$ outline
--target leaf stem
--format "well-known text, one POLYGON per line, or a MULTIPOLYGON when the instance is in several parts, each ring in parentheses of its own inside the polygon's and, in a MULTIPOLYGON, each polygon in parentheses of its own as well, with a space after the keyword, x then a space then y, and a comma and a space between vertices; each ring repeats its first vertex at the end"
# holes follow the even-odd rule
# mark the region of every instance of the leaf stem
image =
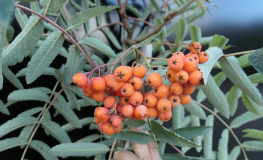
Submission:
POLYGON ((236 53, 224 55, 224 57, 234 56, 247 54, 252 53, 256 50, 251 50, 249 51, 238 52, 236 53))
POLYGON ((116 144, 117 139, 115 139, 112 145, 110 152, 109 159, 107 160, 111 160, 112 155, 114 148, 116 144))
POLYGON ((180 151, 177 147, 171 144, 169 145, 172 146, 177 152, 183 156, 185 156, 185 154, 180 151))

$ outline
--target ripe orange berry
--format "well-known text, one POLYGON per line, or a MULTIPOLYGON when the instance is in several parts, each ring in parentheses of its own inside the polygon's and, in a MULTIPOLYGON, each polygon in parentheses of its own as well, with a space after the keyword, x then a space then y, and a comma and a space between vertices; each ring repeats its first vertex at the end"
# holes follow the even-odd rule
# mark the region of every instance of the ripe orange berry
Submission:
POLYGON ((115 133, 117 133, 121 132, 121 126, 120 126, 116 128, 113 129, 115 129, 115 133))
POLYGON ((169 95, 167 99, 170 101, 171 105, 171 107, 175 107, 179 105, 180 103, 180 97, 181 96, 172 94, 170 95, 169 95))
POLYGON ((133 86, 129 83, 124 83, 124 84, 121 88, 121 90, 120 88, 122 96, 128 97, 129 96, 133 94, 134 90, 133 86))
POLYGON ((94 91, 91 86, 92 82, 91 80, 88 80, 86 84, 86 85, 83 86, 82 89, 85 94, 87 97, 91 97, 91 95, 92 95, 94 91))
POLYGON ((129 79, 133 78, 134 74, 133 76, 133 68, 129 66, 126 66, 128 70, 129 78, 129 79))
POLYGON ((121 90, 122 89, 120 89, 116 91, 116 96, 120 96, 119 97, 123 96, 121 90))
POLYGON ((148 85, 152 87, 156 87, 160 85, 162 82, 162 76, 161 78, 160 74, 154 72, 152 73, 147 77, 147 81, 148 85))
POLYGON ((122 105, 129 104, 129 98, 127 97, 121 97, 120 102, 122 105))
POLYGON ((203 80, 202 76, 203 78, 203 73, 201 71, 197 70, 194 71, 189 74, 189 81, 192 85, 196 86, 203 85, 204 84, 203 80))
POLYGON ((166 73, 167 79, 171 82, 175 82, 175 74, 176 72, 172 70, 168 70, 166 73))
POLYGON ((171 104, 169 100, 165 99, 159 99, 159 101, 157 103, 157 108, 159 112, 165 112, 171 110, 171 104))
POLYGON ((185 105, 191 101, 191 96, 189 95, 181 95, 180 99, 180 103, 183 105, 185 105))
POLYGON ((116 81, 121 82, 126 82, 130 77, 130 70, 125 66, 120 66, 116 68, 114 72, 114 77, 116 81))
POLYGON ((180 71, 175 73, 175 82, 182 84, 184 84, 188 81, 189 77, 188 73, 184 70, 182 70, 180 71))
POLYGON ((156 94, 146 94, 148 95, 144 95, 144 104, 148 107, 155 107, 157 103, 158 99, 155 95, 156 94))
POLYGON ((185 58, 191 57, 198 65, 199 61, 199 58, 197 54, 190 53, 186 55, 185 58))
POLYGON ((199 59, 199 63, 203 63, 207 62, 209 58, 209 54, 206 52, 200 52, 198 55, 199 59))
POLYGON ((109 108, 107 109, 111 109, 115 107, 117 100, 114 96, 109 96, 105 98, 104 103, 104 107, 109 108))
POLYGON ((192 42, 189 46, 189 50, 194 54, 198 53, 201 51, 201 47, 202 48, 200 43, 198 42, 192 42))
POLYGON ((136 106, 142 104, 143 100, 143 96, 142 93, 138 92, 139 91, 134 91, 134 93, 129 97, 129 101, 132 105, 136 106))
POLYGON ((184 84, 183 85, 183 90, 182 94, 184 95, 188 95, 192 94, 195 90, 195 86, 191 84, 188 82, 184 84))
POLYGON ((116 109, 117 112, 120 113, 121 113, 122 106, 119 104, 117 104, 116 109))
POLYGON ((133 87, 135 91, 136 89, 136 91, 141 89, 143 85, 143 83, 142 79, 135 77, 133 77, 133 78, 129 80, 129 82, 133 87))
POLYGON ((169 58, 168 62, 168 66, 171 70, 175 71, 179 71, 183 68, 184 64, 184 63, 183 59, 179 56, 173 56, 169 58))
POLYGON ((144 97, 145 97, 150 94, 155 95, 155 93, 151 91, 150 91, 146 93, 145 92, 144 97))
POLYGON ((114 75, 109 74, 107 75, 106 75, 102 78, 107 82, 109 78, 113 76, 114 75))
POLYGON ((186 57, 188 58, 185 58, 185 65, 184 63, 183 69, 188 72, 191 72, 197 69, 197 64, 194 60, 194 59, 190 57, 186 57))
POLYGON ((175 95, 180 95, 183 91, 183 85, 179 83, 172 83, 171 85, 170 83, 169 89, 170 93, 174 94, 175 95))
POLYGON ((172 55, 175 56, 180 56, 184 61, 185 57, 185 56, 183 52, 176 52, 172 55))
POLYGON ((155 118, 158 114, 158 109, 157 111, 156 107, 152 107, 154 108, 148 108, 149 114, 148 118, 155 118))
POLYGON ((98 102, 100 102, 104 100, 106 96, 106 95, 105 91, 95 91, 92 95, 92 99, 94 99, 98 102))
POLYGON ((111 114, 110 118, 110 122, 113 127, 116 128, 120 126, 121 126, 122 120, 122 119, 119 115, 113 114, 113 117, 111 114))
POLYGON ((169 93, 169 89, 167 85, 163 84, 162 84, 157 87, 155 87, 154 92, 155 92, 155 96, 159 98, 163 98, 167 97, 169 93))
POLYGON ((136 65, 133 69, 133 75, 136 77, 140 78, 144 78, 146 76, 147 72, 146 68, 142 65, 136 65))
POLYGON ((104 126, 103 124, 103 130, 105 134, 110 135, 111 135, 115 133, 115 129, 114 128, 110 123, 111 122, 106 121, 108 122, 105 122, 104 126))
POLYGON ((95 110, 94 115, 98 118, 100 122, 106 122, 109 118, 110 117, 108 109, 103 107, 97 107, 95 110))
POLYGON ((95 115, 94 120, 97 125, 98 123, 99 125, 100 121, 95 115))
POLYGON ((115 91, 119 90, 124 83, 122 82, 116 81, 113 75, 109 77, 107 81, 107 87, 112 90, 115 91))
POLYGON ((92 82, 92 89, 96 91, 104 91, 106 88, 106 83, 105 79, 104 79, 100 77, 97 77, 93 79, 92 82))
POLYGON ((122 111, 122 115, 124 115, 126 117, 131 117, 134 113, 134 107, 130 104, 126 104, 128 105, 123 105, 122 108, 121 113, 122 111))
POLYGON ((133 114, 131 118, 134 120, 138 120, 138 118, 133 114))
POLYGON ((166 122, 170 120, 172 116, 172 112, 171 111, 168 111, 164 112, 160 112, 158 113, 158 117, 161 121, 166 122))
POLYGON ((72 82, 80 87, 84 86, 87 82, 88 80, 88 79, 85 74, 81 73, 77 73, 73 76, 72 81, 72 82))
POLYGON ((100 132, 104 132, 103 128, 103 124, 104 126, 105 122, 100 122, 98 125, 100 130, 102 131, 100 132))
POLYGON ((144 105, 137 105, 139 106, 135 107, 134 113, 137 118, 142 120, 146 119, 149 115, 149 113, 148 108, 144 105))

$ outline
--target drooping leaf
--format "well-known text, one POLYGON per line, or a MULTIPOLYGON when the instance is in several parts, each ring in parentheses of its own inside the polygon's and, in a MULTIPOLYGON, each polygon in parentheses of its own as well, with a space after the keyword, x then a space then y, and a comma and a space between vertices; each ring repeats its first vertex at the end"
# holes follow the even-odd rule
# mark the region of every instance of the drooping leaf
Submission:
POLYGON ((40 0, 40 5, 43 6, 44 10, 45 9, 47 13, 55 13, 59 11, 64 3, 65 3, 66 0, 40 0))
POLYGON ((237 159, 240 154, 240 149, 241 151, 240 146, 235 146, 232 150, 228 156, 228 159, 231 160, 237 160, 237 159))
POLYGON ((102 41, 100 39, 92 37, 86 37, 82 39, 79 43, 82 43, 95 50, 106 56, 108 56, 114 58, 116 55, 114 51, 107 45, 102 41))
POLYGON ((198 145, 188 140, 177 134, 176 133, 169 130, 165 128, 161 125, 155 121, 153 119, 151 122, 151 129, 156 136, 161 139, 166 141, 168 143, 180 146, 197 147, 198 147, 198 145))
POLYGON ((0 98, 0 112, 4 113, 2 114, 10 115, 10 112, 9 111, 4 104, 0 98))
POLYGON ((3 52, 2 56, 3 62, 3 67, 6 67, 10 65, 14 65, 18 62, 21 62, 24 58, 24 57, 28 56, 30 52, 35 46, 37 42, 41 36, 43 32, 44 27, 43 22, 41 19, 41 18, 35 16, 31 16, 27 23, 25 27, 22 31, 12 42, 3 52))
POLYGON ((123 49, 122 48, 119 42, 110 30, 104 28, 102 29, 101 29, 103 33, 107 36, 108 40, 119 50, 123 49))
POLYGON ((100 138, 101 136, 98 134, 94 134, 87 136, 76 141, 75 143, 79 143, 90 142, 94 141, 100 138))
MULTIPOLYGON (((43 75, 49 75, 54 76, 54 73, 55 69, 51 67, 47 67, 47 69, 46 67, 42 74, 43 75)), ((27 68, 24 68, 20 70, 16 75, 16 77, 21 77, 26 76, 27 70, 27 68)))
POLYGON ((160 5, 158 0, 150 0, 157 12, 160 12, 160 8, 161 10, 160 5))
MULTIPOLYGON (((184 19, 180 19, 178 23, 177 35, 174 43, 177 44, 181 43, 183 40, 187 32, 187 21, 184 19)), ((180 51, 181 47, 180 46, 176 46, 174 47, 173 47, 171 51, 173 52, 180 51)))
POLYGON ((43 108, 41 107, 36 107, 31 109, 30 109, 23 112, 17 115, 17 117, 24 117, 31 116, 41 111, 42 111, 43 108))
POLYGON ((11 14, 13 13, 14 7, 14 2, 9 0, 3 0, 1 1, 0 12, 0 22, 5 25, 8 25, 9 19, 11 16, 12 18, 11 14))
POLYGON ((106 145, 97 143, 66 143, 58 145, 57 145, 52 148, 51 149, 50 151, 51 153, 60 157, 71 156, 78 156, 76 157, 85 156, 92 156, 107 153, 110 149, 106 145))
POLYGON ((76 114, 75 114, 68 104, 64 102, 60 102, 56 101, 53 104, 54 108, 69 122, 74 126, 77 128, 82 128, 81 122, 80 121, 76 114))
POLYGON ((36 140, 32 140, 30 144, 30 148, 32 148, 38 152, 43 156, 43 158, 50 160, 58 160, 58 158, 50 153, 49 150, 50 152, 50 147, 45 143, 44 143, 41 141, 36 140))
POLYGON ((206 119, 206 115, 203 109, 193 101, 191 101, 191 102, 185 105, 183 105, 185 109, 191 113, 192 114, 202 119, 206 119))
POLYGON ((250 79, 252 83, 263 83, 263 75, 259 73, 257 73, 250 75, 249 78, 250 79))
POLYGON ((252 65, 250 63, 248 59, 248 58, 250 54, 245 54, 237 58, 238 61, 241 67, 242 68, 244 68, 252 65))
POLYGON ((126 9, 130 11, 131 13, 135 15, 135 17, 140 18, 142 18, 142 14, 138 9, 133 6, 129 4, 127 4, 126 7, 126 9))
MULTIPOLYGON (((84 118, 80 120, 82 126, 84 126, 90 124, 92 122, 94 122, 94 117, 87 117, 89 118, 84 118)), ((67 132, 71 131, 77 128, 70 123, 68 123, 64 125, 63 124, 62 129, 65 130, 67 132)))
POLYGON ((255 114, 260 116, 263 115, 262 108, 263 110, 262 104, 261 106, 256 103, 243 92, 242 93, 242 100, 247 109, 251 112, 255 114))
POLYGON ((3 86, 3 82, 2 67, 2 52, 4 47, 6 43, 6 38, 7 24, 1 23, 1 20, 0 23, 0 88, 1 90, 3 86))
POLYGON ((42 127, 48 131, 52 136, 60 142, 63 143, 71 143, 70 137, 68 136, 67 132, 62 129, 60 125, 52 121, 42 121, 42 127))
POLYGON ((68 22, 68 26, 67 30, 70 31, 76 30, 77 29, 84 23, 88 20, 94 17, 107 12, 114 9, 119 8, 116 6, 99 6, 101 7, 90 8, 83 11, 81 11, 70 17, 69 21, 68 22))
POLYGON ((192 42, 200 42, 201 38, 201 30, 198 26, 190 25, 190 34, 192 42))
POLYGON ((80 110, 80 106, 77 99, 76 95, 70 90, 66 88, 64 91, 70 104, 75 108, 78 110, 80 110))
POLYGON ((250 63, 259 73, 263 74, 263 70, 262 59, 263 61, 262 57, 263 53, 263 48, 262 48, 255 50, 253 53, 248 56, 248 59, 250 63))
POLYGON ((233 116, 236 111, 238 104, 238 100, 241 96, 242 92, 241 91, 238 87, 234 85, 232 88, 231 86, 231 88, 228 95, 227 94, 227 99, 229 104, 230 110, 230 115, 233 116))
POLYGON ((15 86, 19 89, 23 89, 24 88, 21 82, 20 81, 9 68, 3 68, 2 71, 5 78, 7 79, 15 86))
POLYGON ((120 133, 116 133, 111 136, 115 139, 122 140, 123 140, 135 142, 143 144, 147 144, 151 142, 152 140, 153 142, 153 137, 152 137, 149 135, 144 133, 132 131, 121 131, 120 133))
POLYGON ((263 142, 262 141, 258 141, 253 140, 249 141, 246 141, 242 143, 242 144, 246 150, 247 151, 263 151, 263 142))
MULTIPOLYGON (((212 154, 213 142, 213 127, 212 130, 204 135, 204 141, 203 139, 204 143, 203 141, 204 156, 206 158, 212 158, 212 154)), ((212 115, 209 115, 209 117, 208 115, 205 123, 205 126, 214 126, 214 116, 212 115)))
POLYGON ((215 34, 212 39, 209 45, 209 49, 211 47, 219 47, 220 49, 224 49, 223 48, 228 41, 229 39, 219 35, 215 34))
POLYGON ((195 157, 183 156, 178 154, 166 153, 167 154, 162 154, 161 156, 162 160, 208 160, 210 159, 200 158, 195 157))
POLYGON ((0 126, 0 137, 2 137, 11 132, 21 127, 31 124, 37 123, 37 119, 33 117, 29 117, 31 116, 27 117, 19 117, 13 118, 13 119, 6 122, 0 126))
POLYGON ((159 37, 159 35, 161 32, 160 30, 159 32, 155 34, 144 40, 135 46, 138 48, 141 47, 155 39, 158 35, 159 37))
MULTIPOLYGON (((254 121, 263 117, 263 116, 259 116, 254 114, 249 111, 246 112, 240 115, 233 120, 232 121, 230 124, 230 127, 233 128, 237 128, 249 122, 254 121)), ((261 109, 260 107, 261 112, 263 111, 262 107, 261 109)))
MULTIPOLYGON (((15 32, 13 27, 9 26, 7 28, 6 34, 6 38, 8 42, 12 41, 12 40, 14 36, 14 32, 15 32)), ((5 35, 2 33, 1 33, 1 34, 5 35)))
POLYGON ((229 133, 228 129, 224 129, 221 135, 221 139, 219 140, 218 151, 218 160, 228 160, 228 145, 229 137, 229 133))
POLYGON ((242 130, 242 132, 246 132, 248 134, 246 134, 242 137, 246 137, 258 139, 262 141, 263 141, 263 131, 255 129, 244 129, 246 130, 242 130))
POLYGON ((177 134, 180 135, 185 138, 189 139, 193 139, 191 138, 202 135, 209 133, 212 129, 212 127, 206 126, 192 126, 190 127, 180 128, 173 131, 177 134))
POLYGON ((135 120, 131 119, 125 122, 124 123, 129 126, 134 127, 140 127, 144 125, 145 123, 146 125, 146 122, 142 120, 135 120))
POLYGON ((48 95, 41 91, 33 89, 23 89, 14 91, 12 93, 11 92, 7 99, 12 102, 23 101, 33 100, 38 101, 50 102, 50 99, 48 95))
POLYGON ((224 94, 219 88, 216 84, 212 76, 210 75, 208 78, 207 85, 199 87, 203 90, 203 91, 210 102, 224 117, 229 118, 230 111, 229 110, 229 105, 227 100, 224 94))
POLYGON ((57 55, 64 41, 64 34, 61 34, 63 33, 59 31, 55 31, 50 34, 44 42, 39 48, 33 56, 29 62, 27 68, 26 78, 27 84, 29 84, 35 81, 38 77, 42 75, 43 71, 51 64, 57 55))
POLYGON ((11 148, 27 144, 27 141, 25 139, 21 138, 14 137, 12 138, 8 138, 4 140, 1 140, 0 143, 0 152, 4 151, 11 148))

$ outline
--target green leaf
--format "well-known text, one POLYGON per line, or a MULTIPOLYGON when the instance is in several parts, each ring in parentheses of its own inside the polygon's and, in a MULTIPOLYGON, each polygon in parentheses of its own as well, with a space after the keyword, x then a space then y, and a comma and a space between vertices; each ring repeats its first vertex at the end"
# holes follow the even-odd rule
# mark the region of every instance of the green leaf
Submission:
POLYGON ((241 150, 240 146, 235 146, 232 150, 228 156, 228 159, 231 160, 237 160, 237 159, 240 154, 240 150, 241 150))
MULTIPOLYGON (((94 117, 86 117, 88 118, 84 118, 80 120, 82 126, 85 126, 91 123, 92 122, 94 122, 94 117)), ((65 130, 67 132, 71 131, 77 128, 70 123, 68 123, 64 125, 63 124, 62 129, 65 130)))
POLYGON ((206 119, 206 115, 203 109, 193 101, 191 101, 191 102, 185 105, 183 105, 186 110, 188 111, 192 114, 200 118, 205 120, 206 119))
MULTIPOLYGON (((106 158, 106 154, 102 154, 100 155, 96 155, 94 158, 94 160, 105 160, 106 158)), ((116 146, 115 150, 117 148, 116 146)), ((123 151, 122 149, 121 151, 123 151)))
POLYGON ((259 73, 256 73, 251 75, 250 74, 249 78, 252 83, 263 83, 263 75, 259 73))
POLYGON ((66 0, 40 0, 40 5, 43 6, 44 9, 48 11, 44 11, 47 13, 55 13, 59 11, 64 3, 65 3, 66 0))
POLYGON ((246 132, 248 133, 243 136, 244 137, 246 137, 258 139, 262 141, 263 141, 263 131, 254 129, 244 129, 246 130, 242 130, 242 132, 246 132))
POLYGON ((82 43, 95 50, 106 56, 108 56, 114 58, 116 57, 116 55, 114 51, 107 45, 104 42, 97 38, 91 37, 86 37, 82 39, 79 43, 82 43))
POLYGON ((90 142, 94 141, 100 138, 101 136, 98 134, 94 134, 90 135, 80 139, 74 143, 79 143, 90 142))
POLYGON ((200 42, 201 38, 201 30, 198 26, 190 25, 190 34, 192 42, 200 42))
POLYGON ((107 37, 110 42, 119 50, 123 49, 122 48, 119 42, 116 38, 114 34, 108 29, 103 28, 103 29, 100 30, 107 36, 107 37))
MULTIPOLYGON (((209 45, 209 49, 211 47, 220 47, 218 48, 223 49, 226 44, 227 43, 229 39, 219 35, 215 34, 212 39, 209 45)), ((209 55, 211 55, 210 53, 209 55)), ((209 58, 210 60, 210 57, 209 58)))
MULTIPOLYGON (((22 139, 28 140, 30 138, 31 134, 33 131, 35 127, 35 124, 30 124, 32 125, 28 125, 23 128, 19 135, 19 138, 24 138, 22 139)), ((21 146, 21 149, 25 147, 23 146, 21 146)))
POLYGON ((71 156, 78 156, 76 157, 85 156, 92 156, 96 155, 103 154, 107 153, 110 149, 106 145, 97 143, 66 143, 58 145, 57 145, 50 150, 51 153, 60 157, 71 156))
MULTIPOLYGON (((237 128, 249 122, 250 122, 254 121, 263 117, 263 116, 259 116, 254 114, 249 111, 248 111, 244 113, 235 118, 230 124, 230 127, 233 128, 237 128)), ((261 113, 263 110, 261 107, 260 109, 261 113)))
POLYGON ((228 160, 228 145, 229 137, 229 133, 228 129, 224 129, 221 135, 221 139, 219 140, 218 151, 218 160, 228 160))
POLYGON ((160 12, 161 8, 160 7, 159 1, 157 0, 150 0, 157 12, 160 12))
POLYGON ((60 125, 52 121, 42 121, 42 127, 48 131, 52 136, 60 142, 63 143, 71 143, 70 137, 68 136, 67 132, 62 129, 60 125))
POLYGON ((48 95, 41 91, 33 89, 22 89, 20 90, 14 91, 11 93, 10 94, 7 99, 9 99, 7 100, 13 102, 22 101, 27 101, 32 100, 39 101, 50 102, 50 99, 48 95))
MULTIPOLYGON (((100 26, 101 26, 102 20, 101 14, 97 16, 96 17, 97 21, 97 25, 100 26)), ((94 0, 96 7, 101 7, 101 3, 100 0, 94 0)))
POLYGON ((3 67, 6 67, 10 65, 14 65, 18 62, 20 62, 22 61, 24 57, 28 56, 30 52, 35 46, 37 43, 43 32, 44 27, 43 22, 41 19, 41 18, 35 16, 31 16, 28 22, 25 27, 22 31, 13 41, 3 52, 2 56, 3 62, 3 67))
POLYGON ((157 35, 158 37, 161 32, 160 30, 159 32, 151 36, 138 44, 136 44, 137 49, 138 48, 141 47, 155 39, 156 39, 157 35))
POLYGON ((6 37, 8 42, 12 41, 12 40, 14 36, 14 32, 15 32, 13 27, 9 26, 8 25, 6 33, 6 37))
POLYGON ((2 67, 2 52, 4 47, 6 43, 6 36, 7 24, 1 23, 1 20, 0 22, 0 56, 1 54, 0 61, 0 88, 1 90, 3 86, 3 82, 2 67))
POLYGON ((81 122, 80 121, 76 114, 75 114, 68 104, 64 102, 60 102, 56 101, 53 104, 54 108, 69 122, 74 126, 77 128, 82 128, 81 122))
POLYGON ((130 11, 131 13, 135 15, 135 17, 140 18, 142 18, 143 17, 141 12, 136 8, 129 4, 127 4, 126 7, 126 9, 130 11))
POLYGON ((80 110, 80 106, 77 99, 76 95, 70 90, 66 88, 64 91, 70 104, 75 108, 78 110, 80 110))
POLYGON ((203 91, 210 102, 224 117, 229 118, 230 111, 229 110, 229 105, 227 100, 224 94, 216 84, 214 80, 211 75, 207 77, 209 78, 208 79, 207 84, 206 86, 200 86, 200 87, 203 91))
POLYGON ((0 143, 0 152, 4 151, 8 149, 23 145, 27 144, 27 141, 25 139, 21 138, 14 137, 12 138, 8 138, 4 140, 1 140, 0 143))
POLYGON ((55 69, 54 74, 55 78, 62 84, 60 85, 65 85, 63 77, 63 75, 65 68, 63 64, 60 69, 55 69))
POLYGON ((254 52, 248 56, 248 59, 250 63, 259 73, 263 74, 263 67, 262 63, 261 63, 263 59, 262 58, 263 52, 263 48, 261 48, 256 50, 254 52))
MULTIPOLYGON (((42 74, 43 75, 49 75, 54 76, 54 73, 55 69, 51 67, 47 67, 47 69, 46 67, 42 74)), ((16 77, 21 77, 26 76, 27 70, 27 68, 24 68, 20 70, 16 75, 16 77)))
MULTIPOLYGON (((190 115, 191 119, 191 126, 196 127, 200 127, 200 119, 194 115, 192 114, 190 115)), ((194 139, 192 139, 194 143, 198 144, 198 145, 202 146, 203 135, 202 137, 202 135, 200 136, 196 136, 192 138, 194 139)), ((202 149, 202 147, 197 147, 195 148, 197 152, 200 152, 202 149)))
POLYGON ((84 23, 88 20, 94 17, 102 14, 114 9, 119 8, 116 6, 102 6, 98 7, 87 9, 83 11, 81 11, 70 17, 69 21, 68 22, 68 26, 67 30, 69 31, 73 31, 77 29, 84 23))
POLYGON ((246 74, 240 66, 237 60, 234 56, 230 57, 225 57, 220 60, 220 64, 222 69, 227 76, 231 81, 231 82, 239 88, 249 97, 259 105, 262 105, 262 97, 258 90, 249 79, 246 74))
POLYGON ((3 68, 2 71, 5 78, 7 79, 15 86, 19 89, 23 89, 24 88, 21 82, 20 81, 9 68, 3 68))
POLYGON ((33 117, 15 117, 17 118, 13 118, 13 119, 6 122, 0 126, 0 137, 2 137, 11 132, 19 128, 30 124, 37 123, 37 119, 33 117))
POLYGON ((0 22, 5 25, 9 25, 8 24, 10 17, 12 17, 12 15, 14 8, 14 2, 9 0, 3 0, 1 1, 0 12, 0 22))
MULTIPOLYGON (((29 2, 38 1, 36 0, 20 0, 18 1, 25 2, 29 2)), ((18 0, 16 0, 16 1, 17 1, 18 0)))
POLYGON ((253 140, 249 141, 246 141, 242 143, 242 144, 246 150, 247 151, 263 151, 263 142, 262 141, 258 141, 253 140))
POLYGON ((43 71, 51 64, 57 55, 64 41, 64 34, 61 34, 63 33, 59 31, 55 31, 50 34, 44 42, 39 48, 33 56, 29 62, 27 68, 28 68, 27 71, 26 78, 27 84, 29 84, 35 81, 38 77, 42 75, 43 71))
POLYGON ((80 88, 76 86, 73 86, 69 85, 71 86, 66 87, 73 92, 78 96, 83 99, 87 102, 90 102, 90 98, 89 98, 86 96, 85 95, 81 88, 80 88))
POLYGON ((27 16, 20 8, 16 8, 15 13, 16 20, 17 20, 22 30, 23 29, 24 29, 28 21, 29 20, 27 16))
POLYGON ((165 128, 161 125, 155 121, 153 119, 151 122, 151 129, 155 135, 159 138, 164 140, 168 143, 173 144, 179 146, 196 147, 198 147, 198 145, 190 141, 175 133, 165 128))
POLYGON ((231 88, 228 95, 227 94, 227 99, 229 104, 230 110, 230 115, 233 116, 236 111, 238 104, 238 100, 241 96, 242 92, 241 91, 238 87, 234 85, 232 88, 231 86, 231 88))
POLYGON ((167 154, 162 154, 161 156, 162 160, 210 160, 208 159, 194 157, 184 156, 178 154, 166 153, 167 154))
POLYGON ((207 52, 209 55, 209 60, 205 63, 200 64, 202 63, 200 63, 199 62, 198 67, 203 74, 203 76, 204 84, 206 85, 208 77, 215 63, 217 62, 218 58, 220 58, 223 54, 222 50, 220 48, 216 47, 212 47, 208 49, 204 52, 207 52))
POLYGON ((152 140, 153 142, 153 137, 152 137, 149 135, 144 133, 132 131, 121 131, 120 133, 116 133, 111 136, 112 138, 120 140, 123 140, 135 142, 143 144, 147 144, 151 142, 152 140))
MULTIPOLYGON (((177 34, 174 44, 178 44, 182 42, 187 32, 187 26, 188 28, 187 21, 184 19, 180 19, 178 23, 178 27, 177 34)), ((173 52, 180 51, 181 47, 179 46, 175 46, 177 47, 173 47, 171 51, 173 52)))
POLYGON ((135 120, 131 119, 123 123, 125 124, 132 127, 140 127, 144 125, 145 123, 146 125, 146 122, 142 120, 135 120))
POLYGON ((143 18, 144 20, 149 16, 152 11, 154 7, 152 3, 149 3, 146 8, 144 14, 143 18))
POLYGON ((248 59, 248 58, 250 54, 245 54, 237 58, 238 61, 241 67, 242 68, 244 68, 252 65, 250 63, 248 59))
POLYGON ((33 108, 25 111, 17 115, 17 117, 24 117, 31 116, 41 111, 42 111, 43 108, 41 107, 35 107, 37 108, 33 108))
POLYGON ((242 95, 242 100, 247 109, 251 112, 257 115, 263 115, 263 113, 261 109, 262 109, 262 105, 260 106, 257 104, 243 92, 242 95))
POLYGON ((181 121, 181 127, 183 128, 189 125, 191 121, 191 120, 190 116, 188 116, 184 117, 181 121))
MULTIPOLYGON (((206 134, 204 136, 203 143, 204 157, 207 158, 212 158, 213 154, 212 156, 213 151, 212 153, 213 143, 213 127, 212 130, 206 134)), ((214 117, 213 115, 209 115, 209 117, 208 115, 205 123, 205 126, 213 126, 214 124, 214 117)))
POLYGON ((7 109, 5 105, 0 98, 0 112, 4 113, 2 114, 10 115, 10 113, 8 109, 7 109))
POLYGON ((78 67, 79 63, 78 63, 80 59, 80 52, 76 46, 75 45, 71 45, 69 48, 69 57, 68 55, 65 71, 63 77, 64 75, 65 84, 70 83, 72 82, 72 78, 77 72, 78 67))
POLYGON ((34 11, 39 12, 40 11, 39 2, 37 1, 33 1, 35 2, 30 2, 30 8, 34 11))
POLYGON ((36 140, 32 140, 30 144, 30 148, 32 148, 38 152, 42 155, 44 159, 51 160, 58 160, 58 158, 50 153, 49 150, 50 152, 50 147, 45 143, 44 143, 41 141, 36 140))
POLYGON ((190 127, 180 128, 173 131, 177 134, 180 135, 185 138, 190 139, 191 139, 198 136, 206 134, 212 130, 212 127, 206 126, 192 126, 190 127))
MULTIPOLYGON (((166 37, 166 29, 164 25, 161 29, 161 31, 160 38, 162 43, 165 43, 166 37)), ((162 22, 163 24, 163 21, 157 18, 155 21, 155 25, 157 26, 161 25, 162 22)), ((159 45, 158 45, 159 47, 161 46, 159 45)))

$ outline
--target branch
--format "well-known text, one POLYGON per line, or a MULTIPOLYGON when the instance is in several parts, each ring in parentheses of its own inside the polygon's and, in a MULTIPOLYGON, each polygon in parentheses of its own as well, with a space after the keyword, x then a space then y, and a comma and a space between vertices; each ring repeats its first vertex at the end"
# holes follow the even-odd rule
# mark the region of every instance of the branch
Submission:
POLYGON ((114 150, 114 148, 116 144, 117 139, 115 139, 112 146, 110 151, 109 160, 111 160, 112 154, 114 150))
POLYGON ((167 8, 165 0, 163 0, 165 11, 165 15, 164 19, 166 22, 167 18, 167 8))

